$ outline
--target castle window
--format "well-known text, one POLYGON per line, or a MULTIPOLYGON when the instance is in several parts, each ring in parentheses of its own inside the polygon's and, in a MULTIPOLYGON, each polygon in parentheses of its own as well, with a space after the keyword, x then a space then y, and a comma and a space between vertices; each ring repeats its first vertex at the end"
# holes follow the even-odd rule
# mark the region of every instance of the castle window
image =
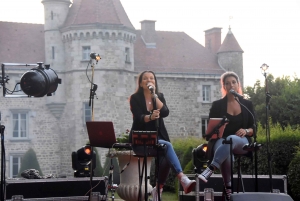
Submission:
POLYGON ((25 139, 23 138, 28 138, 28 112, 23 111, 17 112, 19 111, 14 111, 13 113, 12 111, 13 123, 13 132, 12 137, 15 138, 20 138, 25 139))
POLYGON ((203 102, 210 102, 210 95, 211 91, 210 93, 211 88, 210 85, 203 85, 202 88, 202 94, 203 102))
POLYGON ((209 119, 206 117, 202 117, 201 123, 202 125, 201 124, 202 128, 201 130, 202 132, 202 136, 206 133, 208 122, 209 119))
POLYGON ((21 165, 21 156, 19 155, 11 155, 10 158, 9 162, 10 166, 10 169, 9 174, 10 178, 14 178, 18 177, 18 175, 21 165))
POLYGON ((130 50, 127 46, 125 49, 125 63, 130 63, 130 50))
POLYGON ((89 107, 89 103, 85 102, 87 103, 84 103, 84 123, 87 121, 91 121, 92 119, 92 111, 90 105, 89 107))
POLYGON ((82 49, 82 60, 89 60, 90 56, 91 50, 90 46, 83 46, 82 49))
POLYGON ((56 47, 52 46, 52 59, 55 59, 55 48, 56 47))

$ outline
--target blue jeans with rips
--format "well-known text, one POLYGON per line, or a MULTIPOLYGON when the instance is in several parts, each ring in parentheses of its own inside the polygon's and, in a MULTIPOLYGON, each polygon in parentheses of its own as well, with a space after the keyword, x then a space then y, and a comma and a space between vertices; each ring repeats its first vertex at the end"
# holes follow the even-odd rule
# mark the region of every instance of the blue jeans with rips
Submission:
MULTIPOLYGON (((216 142, 214 146, 214 156, 212 161, 211 164, 220 170, 224 181, 225 186, 231 186, 231 163, 230 148, 230 144, 224 144, 221 142, 225 139, 221 138, 216 141, 216 142)), ((249 143, 247 138, 245 137, 240 137, 236 135, 231 135, 226 138, 226 140, 230 140, 231 137, 232 139, 232 150, 233 154, 243 155, 248 153, 249 152, 242 149, 244 145, 249 143)))
MULTIPOLYGON (((180 164, 179 160, 175 152, 171 143, 167 141, 163 140, 158 140, 158 142, 161 146, 157 149, 153 147, 151 147, 147 148, 148 156, 156 157, 158 156, 159 161, 158 172, 158 176, 157 181, 158 179, 158 184, 160 184, 164 185, 166 182, 169 173, 171 168, 178 174, 182 172, 182 168, 180 164)), ((140 155, 144 155, 144 147, 142 146, 133 146, 133 150, 135 154, 140 155)))

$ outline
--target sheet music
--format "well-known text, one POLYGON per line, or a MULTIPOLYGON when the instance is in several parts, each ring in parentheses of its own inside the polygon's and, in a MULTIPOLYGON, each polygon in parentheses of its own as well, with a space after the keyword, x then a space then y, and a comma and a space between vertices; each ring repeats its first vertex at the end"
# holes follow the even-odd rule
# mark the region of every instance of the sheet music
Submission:
MULTIPOLYGON (((224 119, 222 118, 210 118, 209 121, 206 132, 206 135, 211 133, 212 131, 213 133, 214 128, 224 119)), ((225 128, 227 123, 226 123, 220 127, 219 129, 219 133, 218 137, 217 134, 213 134, 211 138, 209 139, 213 139, 222 138, 225 128)))

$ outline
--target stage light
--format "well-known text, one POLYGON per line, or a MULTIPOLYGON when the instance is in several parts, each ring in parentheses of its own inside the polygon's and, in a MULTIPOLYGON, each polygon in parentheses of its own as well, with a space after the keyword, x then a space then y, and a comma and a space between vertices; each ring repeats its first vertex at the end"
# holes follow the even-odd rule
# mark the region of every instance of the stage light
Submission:
POLYGON ((90 58, 92 59, 96 59, 94 60, 99 61, 101 58, 99 54, 94 53, 90 53, 90 58))
POLYGON ((23 92, 29 96, 40 97, 42 97, 46 95, 51 96, 53 92, 55 92, 58 86, 58 84, 61 84, 61 79, 59 79, 55 71, 50 68, 50 65, 45 65, 45 67, 43 67, 43 63, 41 61, 36 68, 31 69, 31 70, 24 73, 21 78, 20 83, 21 88, 23 92))
POLYGON ((91 172, 91 167, 92 169, 92 177, 94 174, 94 170, 96 167, 96 153, 94 150, 92 155, 92 148, 90 145, 86 145, 81 148, 76 151, 78 152, 72 152, 72 167, 74 171, 74 177, 89 177, 91 172), (92 163, 92 168, 91 166, 92 163))
POLYGON ((192 150, 192 159, 194 167, 197 169, 197 173, 199 173, 203 171, 207 166, 209 161, 206 157, 206 153, 208 148, 207 144, 202 144, 192 150))

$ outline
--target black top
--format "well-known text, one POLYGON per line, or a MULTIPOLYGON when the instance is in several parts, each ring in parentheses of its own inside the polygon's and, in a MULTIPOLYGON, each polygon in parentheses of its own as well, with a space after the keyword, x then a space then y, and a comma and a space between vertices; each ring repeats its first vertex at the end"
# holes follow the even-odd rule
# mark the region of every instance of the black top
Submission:
MULTIPOLYGON (((254 121, 252 115, 248 112, 250 111, 254 116, 254 111, 253 106, 251 101, 244 99, 239 99, 240 103, 244 105, 245 107, 241 106, 241 115, 242 121, 240 125, 237 126, 239 126, 236 131, 241 128, 247 129, 250 128, 255 129, 254 126, 254 121), (246 107, 249 109, 249 111, 245 108, 246 107)), ((225 97, 219 100, 213 102, 212 105, 211 110, 210 108, 209 118, 221 118, 225 115, 228 119, 227 106, 227 96, 225 96, 225 97)), ((224 133, 223 136, 227 134, 229 135, 234 133, 224 133)), ((229 122, 227 126, 230 126, 231 123, 229 122)), ((225 131, 226 132, 226 128, 225 131)))
MULTIPOLYGON (((144 94, 142 93, 136 93, 130 96, 130 108, 133 115, 133 122, 131 130, 129 136, 129 141, 131 144, 132 140, 131 134, 132 135, 132 130, 139 131, 157 131, 155 120, 146 123, 144 120, 144 116, 150 114, 150 111, 147 111, 147 109, 144 94)), ((159 124, 158 133, 158 138, 166 141, 170 141, 166 128, 164 124, 163 118, 168 116, 169 114, 169 110, 166 104, 166 102, 162 93, 157 93, 159 100, 163 103, 163 107, 160 110, 160 118, 157 120, 159 121, 158 126, 159 124)))
POLYGON ((241 128, 242 128, 242 123, 243 123, 242 119, 243 117, 242 113, 239 114, 234 116, 227 113, 226 116, 226 117, 229 121, 229 122, 226 126, 223 134, 223 138, 227 138, 226 137, 235 133, 241 128))

